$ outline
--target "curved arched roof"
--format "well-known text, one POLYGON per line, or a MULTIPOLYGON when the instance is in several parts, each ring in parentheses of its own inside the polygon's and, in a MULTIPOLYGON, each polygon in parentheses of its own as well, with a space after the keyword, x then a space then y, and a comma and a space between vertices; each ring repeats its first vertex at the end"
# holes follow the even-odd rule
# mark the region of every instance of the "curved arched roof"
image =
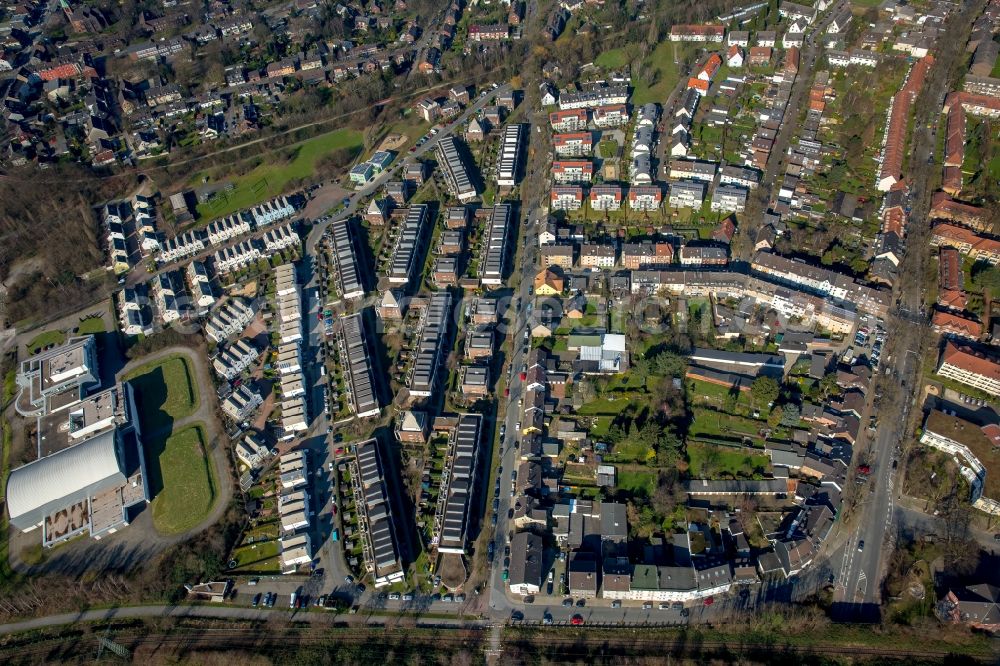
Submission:
POLYGON ((11 523, 20 529, 26 529, 37 524, 50 512, 80 501, 96 491, 107 487, 112 484, 124 484, 126 480, 118 455, 114 430, 100 435, 28 464, 12 471, 9 476, 6 491, 7 505, 11 523))

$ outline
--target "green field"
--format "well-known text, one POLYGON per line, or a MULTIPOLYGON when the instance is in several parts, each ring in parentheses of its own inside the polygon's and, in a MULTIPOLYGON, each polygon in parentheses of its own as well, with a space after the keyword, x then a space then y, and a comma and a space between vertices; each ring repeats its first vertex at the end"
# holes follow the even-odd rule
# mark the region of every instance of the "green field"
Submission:
POLYGON ((602 68, 617 69, 621 69, 629 62, 630 56, 625 48, 616 48, 601 53, 594 59, 594 64, 602 68))
POLYGON ((149 472, 151 491, 155 491, 152 507, 154 525, 161 534, 176 534, 184 532, 196 526, 206 518, 216 500, 216 484, 215 473, 205 447, 205 439, 203 427, 199 424, 187 427, 165 439, 159 438, 147 444, 147 468, 149 472))
MULTIPOLYGON (((267 156, 260 165, 245 175, 224 179, 234 184, 234 189, 217 195, 212 200, 198 205, 198 214, 200 218, 208 220, 228 215, 284 193, 290 182, 314 176, 318 160, 336 149, 347 148, 360 153, 363 148, 364 138, 361 132, 348 129, 341 129, 309 139, 291 148, 267 156)), ((206 177, 211 180, 212 172, 198 172, 189 179, 191 186, 199 186, 206 177)))
POLYGON ((168 428, 178 419, 186 417, 193 413, 198 403, 198 389, 194 382, 192 369, 187 358, 180 355, 173 355, 154 362, 145 364, 124 377, 134 388, 143 431, 149 436, 153 436, 168 428))
POLYGON ((102 317, 90 317, 81 321, 77 328, 77 335, 88 335, 102 333, 106 332, 106 326, 102 317))
POLYGON ((690 432, 693 437, 701 436, 734 438, 749 437, 755 440, 761 439, 757 433, 759 429, 767 426, 765 422, 749 418, 709 409, 695 408, 693 421, 690 428, 690 432))
POLYGON ((66 340, 66 336, 64 332, 60 330, 50 330, 39 334, 29 342, 25 344, 30 354, 35 354, 50 345, 58 345, 63 344, 66 340))
POLYGON ((633 105, 640 105, 652 102, 661 104, 665 103, 670 93, 679 80, 680 72, 679 65, 674 62, 675 47, 676 45, 678 59, 683 60, 685 46, 677 45, 668 41, 663 41, 647 56, 646 61, 655 71, 655 81, 650 85, 645 80, 633 79, 635 87, 632 99, 633 105))
POLYGON ((995 62, 992 70, 990 76, 994 78, 1000 77, 1000 57, 995 62))
POLYGON ((627 491, 631 494, 646 497, 651 497, 655 489, 657 480, 655 471, 633 471, 618 469, 617 474, 617 488, 627 491))
POLYGON ((716 384, 698 380, 688 380, 688 394, 694 404, 706 404, 721 409, 729 401, 736 396, 736 406, 750 408, 750 402, 749 391, 734 391, 730 388, 716 384))
POLYGON ((689 442, 687 446, 689 473, 692 478, 748 477, 756 473, 762 474, 769 469, 770 463, 768 456, 762 454, 758 455, 752 455, 736 449, 713 445, 694 442, 689 442))

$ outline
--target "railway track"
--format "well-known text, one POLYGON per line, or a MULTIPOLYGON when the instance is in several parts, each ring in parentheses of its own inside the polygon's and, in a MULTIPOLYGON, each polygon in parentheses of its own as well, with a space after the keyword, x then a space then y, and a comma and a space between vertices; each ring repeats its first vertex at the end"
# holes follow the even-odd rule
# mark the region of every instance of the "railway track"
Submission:
MULTIPOLYGON (((460 649, 482 650, 487 647, 489 636, 485 629, 445 628, 379 627, 377 635, 356 626, 327 627, 263 626, 259 624, 241 627, 180 627, 170 631, 146 631, 141 627, 129 626, 110 633, 111 640, 135 653, 153 651, 165 654, 188 655, 200 652, 247 650, 270 657, 291 655, 305 648, 328 647, 332 650, 366 645, 372 657, 387 653, 395 647, 428 645, 441 654, 460 649)), ((846 657, 855 659, 876 658, 939 660, 961 654, 965 663, 993 663, 993 657, 970 655, 960 651, 838 644, 800 646, 773 641, 707 640, 695 636, 671 638, 658 635, 642 636, 643 629, 620 633, 616 636, 592 635, 580 630, 540 629, 504 635, 503 645, 533 654, 542 652, 551 659, 574 659, 596 655, 611 656, 712 656, 768 659, 768 655, 846 657)), ((100 630, 38 638, 14 636, 0 644, 0 661, 7 664, 73 661, 97 649, 100 630)))

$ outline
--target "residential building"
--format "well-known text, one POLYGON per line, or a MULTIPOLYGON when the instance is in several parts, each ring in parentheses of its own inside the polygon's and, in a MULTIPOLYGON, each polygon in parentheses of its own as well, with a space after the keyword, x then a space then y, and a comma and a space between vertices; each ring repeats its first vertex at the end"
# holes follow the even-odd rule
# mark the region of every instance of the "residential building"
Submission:
POLYGON ((580 265, 585 268, 590 268, 609 269, 614 267, 616 262, 616 249, 614 245, 608 244, 582 244, 580 247, 580 265))
POLYGON ((584 194, 582 186, 576 185, 557 185, 552 187, 550 194, 550 210, 577 210, 582 207, 584 194))
POLYGON ((706 187, 704 183, 687 181, 670 182, 668 201, 669 205, 674 208, 700 208, 703 204, 706 187))
POLYGON ((1000 363, 983 353, 967 346, 962 346, 950 341, 945 344, 940 359, 940 363, 937 372, 942 376, 985 392, 994 396, 1000 396, 1000 363))
POLYGON ((563 184, 589 184, 593 176, 593 163, 586 160, 565 160, 563 161, 553 161, 552 166, 552 171, 553 179, 556 183, 563 184))
POLYGON ((458 141, 452 136, 446 136, 440 140, 437 146, 438 160, 444 174, 450 193, 462 203, 466 203, 476 198, 479 192, 471 174, 470 166, 465 155, 460 149, 458 141))
POLYGON ((713 42, 722 43, 725 35, 725 27, 721 25, 709 25, 679 24, 671 27, 669 39, 673 42, 713 42))
POLYGON ((622 188, 617 185, 596 185, 590 188, 589 198, 590 208, 596 211, 614 211, 621 209, 622 199, 622 188))

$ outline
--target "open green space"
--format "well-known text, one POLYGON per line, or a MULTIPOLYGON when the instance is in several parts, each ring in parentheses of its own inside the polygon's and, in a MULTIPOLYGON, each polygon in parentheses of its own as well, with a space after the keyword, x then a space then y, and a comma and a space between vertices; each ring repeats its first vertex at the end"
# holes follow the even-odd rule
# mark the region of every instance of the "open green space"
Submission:
POLYGON ((141 366, 124 377, 134 388, 142 429, 149 436, 155 436, 171 426, 176 420, 188 416, 193 413, 198 403, 198 389, 194 382, 192 369, 187 358, 181 355, 173 355, 141 366))
POLYGON ((619 469, 617 471, 617 487, 633 495, 648 497, 652 496, 656 486, 657 477, 655 471, 646 471, 619 469))
POLYGON ((154 525, 161 534, 175 534, 182 533, 196 526, 207 517, 216 499, 216 483, 215 472, 207 453, 204 430, 200 423, 187 427, 165 438, 157 438, 147 443, 147 467, 151 489, 155 494, 151 505, 154 525))
POLYGON ((607 50, 601 53, 594 59, 594 64, 600 67, 614 69, 622 69, 629 61, 629 56, 626 49, 624 47, 607 50))
POLYGON ((231 557, 238 564, 233 568, 233 572, 261 573, 280 572, 279 556, 280 550, 280 543, 276 540, 242 545, 234 550, 231 557))
MULTIPOLYGON (((363 148, 364 138, 360 131, 349 129, 340 129, 313 138, 263 159, 260 165, 244 175, 224 179, 232 183, 233 189, 219 193, 209 201, 198 205, 198 217, 207 220, 228 215, 284 193, 291 182, 315 175, 318 162, 326 155, 336 150, 347 149, 359 154, 363 148)), ((188 182, 193 186, 201 185, 204 178, 212 178, 211 171, 195 173, 188 182)))
POLYGON ((682 61, 687 47, 667 41, 663 41, 648 55, 644 63, 650 68, 651 76, 634 78, 635 87, 632 99, 633 105, 640 105, 652 102, 661 104, 665 103, 671 91, 679 79, 681 66, 674 61, 676 48, 677 58, 682 61))
POLYGON ((77 328, 77 335, 93 335, 106 332, 106 326, 103 317, 90 317, 81 321, 77 328))
POLYGON ((696 442, 689 442, 687 446, 687 454, 690 474, 692 478, 723 478, 727 477, 744 478, 764 474, 769 467, 769 458, 765 455, 749 454, 743 451, 726 447, 696 442))
POLYGON ((688 380, 688 394, 694 403, 704 403, 720 409, 727 405, 749 408, 751 403, 749 391, 739 391, 732 388, 700 380, 688 380))
POLYGON ((1000 57, 995 62, 990 75, 991 77, 996 78, 1000 77, 1000 57))
POLYGON ((30 354, 36 354, 45 348, 51 345, 58 345, 63 344, 66 340, 66 334, 60 330, 49 330, 41 333, 34 337, 26 346, 30 354))
POLYGON ((768 427, 765 422, 746 417, 710 409, 695 408, 693 421, 690 428, 690 434, 694 437, 724 437, 728 439, 739 439, 745 437, 755 440, 759 439, 758 430, 763 427, 768 427))

